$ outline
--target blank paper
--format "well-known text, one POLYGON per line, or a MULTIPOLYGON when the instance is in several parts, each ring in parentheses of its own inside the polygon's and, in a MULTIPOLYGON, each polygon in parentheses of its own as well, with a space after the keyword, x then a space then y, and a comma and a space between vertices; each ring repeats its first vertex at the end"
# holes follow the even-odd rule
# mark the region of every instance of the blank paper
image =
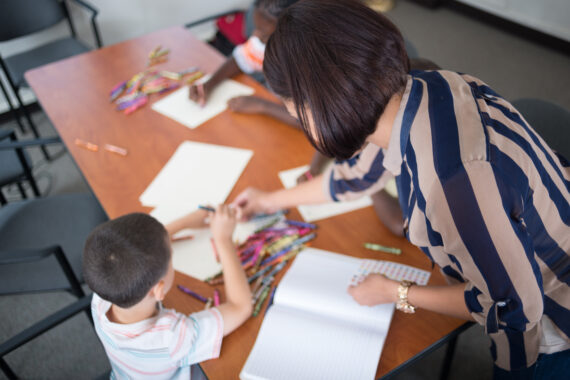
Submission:
POLYGON ((230 147, 185 141, 178 148, 171 158, 139 198, 143 205, 152 207, 161 206, 189 210, 195 210, 200 205, 216 205, 224 202, 252 156, 253 151, 230 147))
POLYGON ((254 89, 233 80, 228 79, 224 81, 216 87, 208 98, 208 100, 204 107, 201 106, 189 99, 189 86, 185 86, 153 104, 151 108, 156 111, 192 129, 196 127, 222 112, 226 109, 228 100, 234 97, 248 95, 253 95, 254 89))

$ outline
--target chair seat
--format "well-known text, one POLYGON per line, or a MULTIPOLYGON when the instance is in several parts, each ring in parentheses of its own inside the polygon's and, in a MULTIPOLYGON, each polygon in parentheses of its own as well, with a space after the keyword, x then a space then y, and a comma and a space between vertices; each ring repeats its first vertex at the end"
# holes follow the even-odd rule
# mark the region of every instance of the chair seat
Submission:
MULTIPOLYGON (((0 187, 4 186, 8 184, 16 182, 21 179, 25 179, 24 174, 24 170, 20 161, 15 151, 11 150, 0 150, 0 161, 2 164, 2 170, 0 170, 0 187)), ((31 161, 28 154, 24 151, 24 156, 27 162, 29 167, 31 167, 31 161)))
POLYGON ((25 72, 31 69, 79 54, 88 52, 90 49, 79 41, 71 37, 69 37, 52 42, 22 53, 13 55, 4 59, 8 70, 16 87, 27 86, 24 76, 25 72))
MULTIPOLYGON (((67 194, 51 197, 10 203, 0 209, 0 258, 5 257, 7 250, 38 249, 56 245, 61 246, 79 280, 83 283, 82 270, 82 257, 85 240, 92 229, 101 223, 106 221, 107 217, 94 196, 90 194, 67 194)), ((69 284, 57 263, 54 256, 37 262, 22 264, 0 265, 0 294, 20 293, 41 290, 52 290, 69 288, 69 284)))

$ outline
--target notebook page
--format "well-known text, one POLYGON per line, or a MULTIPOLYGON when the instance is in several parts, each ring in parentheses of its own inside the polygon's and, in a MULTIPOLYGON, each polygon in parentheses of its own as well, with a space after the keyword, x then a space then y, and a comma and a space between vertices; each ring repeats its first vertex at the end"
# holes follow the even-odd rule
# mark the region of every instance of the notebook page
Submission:
POLYGON ((353 277, 358 271, 363 260, 313 248, 307 248, 298 254, 291 267, 280 282, 274 297, 274 303, 285 306, 324 316, 328 318, 336 318, 347 322, 352 325, 358 325, 370 329, 388 329, 394 310, 394 304, 377 305, 372 307, 359 305, 347 292, 348 287, 353 277))
POLYGON ((185 141, 178 148, 170 159, 143 193, 139 199, 143 205, 152 207, 169 205, 174 208, 196 209, 199 204, 218 204, 224 202, 242 173, 253 154, 252 150, 247 150, 224 146, 185 141))
POLYGON ((333 319, 329 319, 279 305, 273 305, 267 312, 254 346, 240 374, 241 380, 253 380, 270 379, 275 380, 330 379, 374 379, 382 347, 387 333, 388 325, 382 330, 371 331, 352 324, 333 319))
POLYGON ((152 109, 178 122, 189 128, 193 129, 222 112, 226 109, 228 100, 234 97, 253 94, 254 90, 250 87, 230 79, 228 79, 219 84, 211 93, 206 104, 202 107, 189 99, 189 87, 185 86, 156 102, 152 105, 152 109))

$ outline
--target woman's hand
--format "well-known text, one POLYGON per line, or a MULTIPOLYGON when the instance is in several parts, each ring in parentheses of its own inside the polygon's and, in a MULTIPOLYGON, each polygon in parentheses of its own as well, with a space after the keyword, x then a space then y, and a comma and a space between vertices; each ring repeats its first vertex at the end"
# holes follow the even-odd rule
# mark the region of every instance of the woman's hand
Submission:
POLYGON ((349 286, 348 292, 360 305, 373 306, 380 304, 397 302, 397 291, 399 284, 397 281, 391 280, 383 275, 377 274, 370 274, 359 284, 355 286, 349 286))
POLYGON ((243 217, 247 218, 256 213, 273 213, 277 211, 276 207, 272 206, 269 197, 271 193, 250 187, 245 190, 236 197, 232 203, 232 205, 239 208, 243 217))

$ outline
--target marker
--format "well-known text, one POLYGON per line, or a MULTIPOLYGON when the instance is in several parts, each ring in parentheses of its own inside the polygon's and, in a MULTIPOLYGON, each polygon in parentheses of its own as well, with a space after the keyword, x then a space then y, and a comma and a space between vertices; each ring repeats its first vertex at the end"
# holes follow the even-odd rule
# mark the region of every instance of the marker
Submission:
POLYGON ((200 205, 199 204, 198 208, 204 210, 212 212, 215 212, 215 209, 212 207, 200 205))
POLYGON ((364 243, 364 247, 367 249, 371 250, 378 251, 399 255, 401 254, 401 249, 397 248, 384 246, 379 244, 371 243, 364 243))
POLYGON ((204 297, 181 285, 177 285, 178 288, 185 293, 205 303, 209 302, 208 301, 208 298, 204 297))

